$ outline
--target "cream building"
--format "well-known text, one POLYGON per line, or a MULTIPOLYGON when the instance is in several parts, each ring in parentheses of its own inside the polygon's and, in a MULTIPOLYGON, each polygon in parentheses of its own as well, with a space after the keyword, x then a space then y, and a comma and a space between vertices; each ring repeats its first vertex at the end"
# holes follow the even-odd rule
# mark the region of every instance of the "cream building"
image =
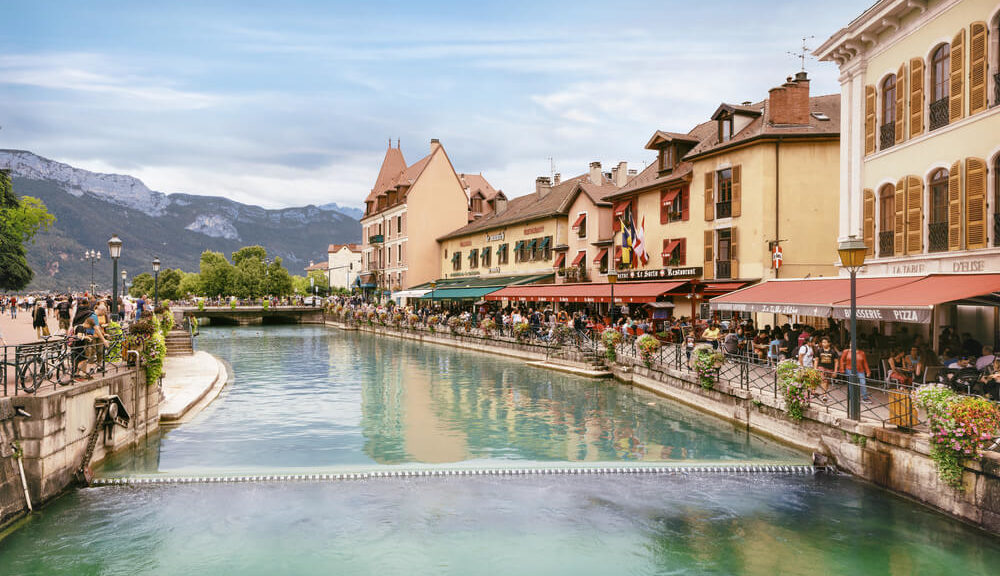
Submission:
POLYGON ((362 268, 362 250, 359 244, 331 244, 328 249, 327 273, 329 277, 331 288, 339 288, 350 289, 359 278, 362 268))

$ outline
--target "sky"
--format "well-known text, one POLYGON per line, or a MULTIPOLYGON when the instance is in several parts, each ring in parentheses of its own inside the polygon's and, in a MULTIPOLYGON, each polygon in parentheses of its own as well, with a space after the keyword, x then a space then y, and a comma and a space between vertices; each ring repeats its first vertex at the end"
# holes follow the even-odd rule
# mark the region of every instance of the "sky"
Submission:
MULTIPOLYGON (((654 156, 643 147, 656 129, 683 132, 708 119, 721 102, 758 101, 801 66, 795 55, 803 41, 813 49, 864 11, 873 0, 818 2, 787 0, 612 2, 522 0, 405 2, 304 0, 173 1, 167 2, 5 0, 0 38, 0 148, 23 149, 85 169, 133 175, 155 190, 221 196, 270 208, 334 202, 360 208, 374 181, 389 140, 399 141, 408 164, 428 154, 430 138, 439 138, 458 172, 480 173, 511 198, 533 191, 535 177, 555 171, 570 176, 585 172, 594 160, 608 169, 622 160, 641 170, 654 156)), ((836 65, 807 58, 813 96, 840 92, 836 65)))

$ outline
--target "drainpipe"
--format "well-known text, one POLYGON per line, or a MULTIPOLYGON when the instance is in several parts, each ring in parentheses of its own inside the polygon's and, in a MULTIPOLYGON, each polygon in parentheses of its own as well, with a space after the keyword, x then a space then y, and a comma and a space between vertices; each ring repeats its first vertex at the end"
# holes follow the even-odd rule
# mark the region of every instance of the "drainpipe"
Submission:
MULTIPOLYGON (((775 208, 774 212, 775 222, 775 230, 774 235, 776 246, 780 238, 780 222, 779 218, 780 192, 780 145, 783 137, 778 136, 775 145, 775 208)), ((780 268, 775 268, 774 274, 776 279, 780 276, 780 268)))
POLYGON ((33 511, 33 509, 23 467, 21 450, 19 446, 16 446, 17 454, 17 459, 23 491, 29 513, 33 511))

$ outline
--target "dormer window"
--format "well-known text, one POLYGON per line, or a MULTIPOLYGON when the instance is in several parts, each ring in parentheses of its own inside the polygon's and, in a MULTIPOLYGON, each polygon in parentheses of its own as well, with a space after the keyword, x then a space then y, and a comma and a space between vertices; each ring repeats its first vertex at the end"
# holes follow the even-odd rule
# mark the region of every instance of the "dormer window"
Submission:
POLYGON ((731 140, 734 134, 734 123, 732 115, 724 115, 718 119, 719 142, 727 142, 731 140))
POLYGON ((675 147, 671 144, 660 149, 659 162, 659 169, 661 172, 666 171, 671 171, 674 167, 676 163, 675 160, 675 147))

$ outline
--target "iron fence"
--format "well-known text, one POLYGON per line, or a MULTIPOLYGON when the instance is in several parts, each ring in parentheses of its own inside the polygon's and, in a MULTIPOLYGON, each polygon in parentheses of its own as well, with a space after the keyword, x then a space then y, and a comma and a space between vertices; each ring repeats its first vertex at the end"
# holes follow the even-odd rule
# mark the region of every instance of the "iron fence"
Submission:
POLYGON ((932 222, 928 224, 928 252, 939 252, 948 250, 948 222, 932 222))
POLYGON ((880 126, 880 150, 885 150, 891 148, 895 142, 895 122, 890 122, 880 126))
POLYGON ((929 129, 934 130, 949 124, 949 97, 947 96, 935 101, 930 104, 930 124, 929 129))
POLYGON ((894 256, 894 239, 895 235, 894 231, 890 230, 888 231, 881 231, 879 234, 879 256, 883 258, 894 256))
POLYGON ((13 384, 14 394, 36 394, 48 385, 55 388, 72 384, 78 376, 89 379, 98 374, 104 376, 111 370, 118 371, 127 360, 125 351, 130 348, 141 348, 144 344, 144 339, 122 330, 104 334, 108 344, 90 342, 70 336, 56 336, 40 341, 14 345, 3 346, 0 356, 0 378, 3 382, 4 395, 9 395, 9 386, 13 384), (79 367, 85 359, 88 367, 85 374, 79 372, 79 367))

